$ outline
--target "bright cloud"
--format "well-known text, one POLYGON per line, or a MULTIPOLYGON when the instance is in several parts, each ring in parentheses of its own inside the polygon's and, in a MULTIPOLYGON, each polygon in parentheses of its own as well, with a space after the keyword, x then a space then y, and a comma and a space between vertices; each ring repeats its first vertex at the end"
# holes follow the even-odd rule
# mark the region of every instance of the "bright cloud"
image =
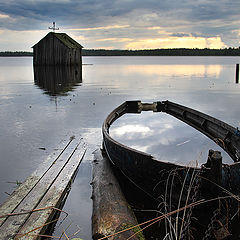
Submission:
POLYGON ((99 49, 112 50, 116 48, 113 46, 99 46, 94 49, 99 49))
POLYGON ((31 47, 47 34, 47 31, 37 31, 39 30, 31 31, 28 30, 24 31, 15 31, 5 30, 1 30, 0 32, 0 36, 4 36, 4 38, 0 37, 0 51, 32 51, 31 47), (18 41, 15 40, 18 39, 18 41))
POLYGON ((225 47, 225 45, 222 41, 220 37, 205 38, 203 37, 165 37, 167 38, 146 39, 141 40, 128 43, 126 46, 127 49, 149 49, 168 48, 221 48, 225 47))
POLYGON ((102 42, 106 41, 121 42, 127 42, 132 41, 135 39, 127 38, 106 38, 102 39, 97 39, 96 41, 102 42))
POLYGON ((149 27, 146 29, 153 30, 158 30, 162 28, 158 26, 152 26, 154 27, 149 27))
POLYGON ((0 19, 3 18, 1 19, 6 18, 10 18, 8 15, 4 14, 0 14, 0 19))
POLYGON ((148 127, 146 127, 142 125, 138 124, 134 125, 132 124, 128 124, 130 125, 119 126, 121 127, 113 128, 111 131, 111 136, 116 137, 123 136, 127 139, 142 138, 148 136, 152 134, 152 130, 148 127))

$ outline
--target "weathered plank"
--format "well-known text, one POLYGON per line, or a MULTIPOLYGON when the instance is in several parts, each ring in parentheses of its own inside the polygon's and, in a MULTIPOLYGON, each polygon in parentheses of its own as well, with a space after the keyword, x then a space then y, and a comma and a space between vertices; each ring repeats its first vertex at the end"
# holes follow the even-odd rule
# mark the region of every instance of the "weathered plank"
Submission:
MULTIPOLYGON (((17 206, 12 213, 19 213, 32 210, 36 208, 40 202, 48 192, 48 191, 55 182, 68 163, 71 162, 72 157, 76 150, 79 145, 79 141, 75 139, 71 139, 68 145, 64 149, 54 162, 49 166, 47 170, 43 171, 41 169, 41 167, 35 172, 37 176, 42 172, 44 172, 42 176, 28 193, 17 206)), ((2 225, 1 224, 0 230, 1 234, 0 239, 13 239, 13 238, 22 226, 27 220, 30 214, 20 215, 12 216, 8 217, 2 225)), ((52 194, 49 198, 53 198, 52 194)))
MULTIPOLYGON (((93 168, 93 196, 92 194, 93 202, 92 229, 93 240, 98 238, 108 236, 120 231, 136 225, 138 224, 136 219, 120 188, 119 184, 112 171, 110 163, 106 155, 103 155, 100 150, 95 152, 95 158, 93 168)), ((129 230, 108 238, 109 239, 117 239, 122 240, 127 239, 140 229, 138 226, 134 229, 129 230)), ((141 232, 136 235, 130 238, 134 240, 144 239, 143 235, 141 232)))
MULTIPOLYGON (((54 164, 56 160, 60 157, 64 150, 70 144, 71 140, 70 138, 69 140, 65 140, 61 141, 57 149, 55 149, 53 153, 48 156, 43 162, 40 168, 39 168, 35 171, 17 188, 5 202, 0 205, 0 216, 2 216, 11 213, 26 196, 41 178, 50 167, 54 164)), ((6 219, 7 218, 0 218, 0 227, 6 219)))
MULTIPOLYGON (((74 152, 69 161, 67 165, 59 175, 58 177, 44 196, 41 201, 36 208, 44 208, 53 206, 57 208, 60 205, 63 198, 71 185, 72 181, 77 170, 83 158, 85 151, 80 145, 74 152)), ((49 223, 52 219, 56 211, 53 209, 49 208, 42 211, 32 213, 31 215, 17 234, 16 239, 29 240, 38 239, 37 235, 43 234, 48 226, 43 224, 49 223), (36 228, 39 228, 33 232, 32 230, 36 228), (24 235, 30 231, 29 235, 24 235)))

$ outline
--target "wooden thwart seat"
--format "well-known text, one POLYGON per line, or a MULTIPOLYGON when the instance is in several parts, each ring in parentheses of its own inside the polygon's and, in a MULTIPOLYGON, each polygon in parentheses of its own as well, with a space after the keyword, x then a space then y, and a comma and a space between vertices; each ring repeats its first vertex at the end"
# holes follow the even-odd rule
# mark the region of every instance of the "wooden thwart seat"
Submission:
POLYGON ((32 175, 27 178, 0 207, 0 240, 17 239, 38 239, 40 234, 43 234, 48 226, 48 224, 52 219, 55 213, 71 184, 71 180, 73 179, 84 156, 86 150, 82 141, 72 137, 67 141, 62 141, 61 146, 51 155, 45 161, 32 175))

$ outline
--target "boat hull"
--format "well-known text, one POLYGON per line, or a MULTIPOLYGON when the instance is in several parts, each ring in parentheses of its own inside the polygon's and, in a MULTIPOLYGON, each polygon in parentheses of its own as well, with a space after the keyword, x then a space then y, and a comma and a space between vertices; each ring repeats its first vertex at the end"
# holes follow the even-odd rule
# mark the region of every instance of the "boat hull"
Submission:
MULTIPOLYGON (((153 199, 159 205, 164 204, 170 206, 170 211, 177 211, 180 209, 185 212, 184 208, 189 210, 187 223, 185 225, 185 234, 190 225, 192 214, 201 219, 201 223, 207 230, 210 222, 214 221, 215 212, 221 210, 221 220, 216 219, 224 225, 229 217, 234 217, 239 204, 240 182, 240 165, 239 161, 240 145, 240 140, 237 129, 217 119, 192 109, 167 101, 150 104, 144 104, 139 101, 132 101, 124 103, 111 112, 104 121, 102 129, 103 133, 103 147, 112 163, 122 172, 124 176, 143 192, 153 199), (183 166, 158 160, 146 153, 133 149, 118 142, 110 136, 109 131, 111 124, 120 117, 127 113, 141 113, 141 111, 165 112, 181 120, 200 131, 213 140, 228 153, 235 163, 227 165, 222 163, 221 152, 210 150, 206 163, 199 168, 183 166), (204 200, 204 204, 197 203, 204 200), (225 206, 218 210, 220 205, 225 206)), ((225 234, 230 234, 226 228, 225 234)))

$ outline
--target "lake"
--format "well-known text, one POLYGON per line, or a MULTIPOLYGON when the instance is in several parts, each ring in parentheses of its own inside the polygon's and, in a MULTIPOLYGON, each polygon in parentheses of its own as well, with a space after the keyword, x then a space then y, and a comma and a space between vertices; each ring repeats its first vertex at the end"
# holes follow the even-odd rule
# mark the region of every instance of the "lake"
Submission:
MULTIPOLYGON (((17 185, 18 182, 24 181, 58 145, 61 140, 73 135, 84 139, 88 148, 86 156, 80 166, 79 171, 65 204, 63 210, 69 213, 68 218, 62 222, 57 223, 54 235, 59 237, 64 230, 70 236, 79 237, 85 240, 91 239, 91 215, 92 211, 91 190, 91 174, 93 151, 102 146, 101 126, 108 113, 126 100, 140 100, 144 102, 150 102, 168 100, 193 108, 222 120, 235 127, 240 127, 240 113, 238 104, 240 89, 240 85, 235 82, 235 66, 239 61, 239 57, 137 57, 83 57, 82 77, 78 69, 69 73, 60 69, 53 72, 38 68, 33 69, 31 57, 10 57, 0 58, 0 123, 1 127, 0 136, 1 167, 0 172, 0 202, 4 201, 17 185)), ((210 148, 219 149, 214 143, 195 130, 177 120, 162 113, 151 113, 147 112, 139 115, 126 115, 115 123, 111 129, 111 135, 119 141, 137 149, 148 152, 160 160, 186 164, 192 162, 199 165, 206 161, 207 153, 210 148)), ((225 163, 232 161, 222 152, 225 163)))

